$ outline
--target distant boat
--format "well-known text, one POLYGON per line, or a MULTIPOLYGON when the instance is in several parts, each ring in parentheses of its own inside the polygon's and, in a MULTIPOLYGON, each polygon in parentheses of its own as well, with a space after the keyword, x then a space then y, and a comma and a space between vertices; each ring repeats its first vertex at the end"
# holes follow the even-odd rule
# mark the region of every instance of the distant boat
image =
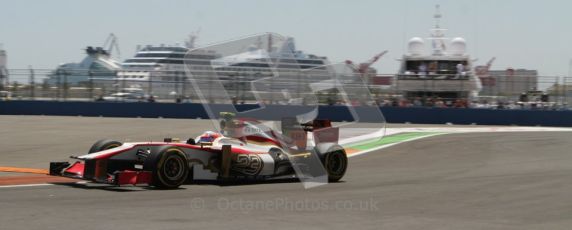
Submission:
POLYGON ((477 96, 482 87, 480 80, 472 70, 472 61, 470 57, 466 52, 466 43, 464 39, 460 37, 450 39, 445 37, 444 32, 447 30, 440 27, 439 22, 441 15, 439 11, 439 7, 437 4, 435 16, 436 22, 435 27, 431 29, 431 33, 428 39, 431 43, 431 53, 425 53, 425 42, 422 38, 416 37, 409 40, 408 47, 408 53, 403 55, 399 71, 395 78, 392 88, 406 98, 411 99, 419 98, 424 99, 435 97, 449 103, 459 99, 464 99, 468 100, 477 96))
POLYGON ((88 46, 85 50, 87 55, 80 63, 67 63, 59 65, 54 71, 53 70, 45 81, 50 85, 59 85, 67 82, 68 86, 86 86, 90 84, 90 80, 97 79, 115 79, 117 74, 122 68, 120 62, 114 59, 109 52, 101 47, 95 47, 88 46))
POLYGON ((202 49, 196 49, 192 41, 197 39, 191 35, 186 47, 180 46, 146 46, 138 50, 134 57, 125 60, 122 64, 122 70, 118 72, 116 81, 126 85, 133 84, 138 84, 153 95, 158 95, 164 98, 172 97, 176 95, 190 95, 191 88, 190 81, 185 71, 186 65, 191 65, 195 68, 216 71, 218 76, 232 87, 236 80, 249 81, 268 76, 271 71, 299 71, 303 69, 319 68, 329 63, 327 58, 309 54, 295 49, 294 38, 286 38, 285 44, 281 44, 281 48, 290 50, 269 49, 253 46, 241 53, 224 56, 214 50, 202 49), (276 66, 271 66, 267 63, 276 63, 276 66))
POLYGON ((53 86, 61 86, 65 84, 67 86, 94 86, 94 79, 114 79, 118 71, 122 69, 120 62, 115 59, 111 54, 114 48, 118 55, 119 54, 119 50, 116 36, 112 32, 107 38, 102 47, 95 47, 89 46, 85 49, 86 57, 81 62, 77 63, 73 62, 61 64, 53 71, 48 76, 45 82, 53 86))

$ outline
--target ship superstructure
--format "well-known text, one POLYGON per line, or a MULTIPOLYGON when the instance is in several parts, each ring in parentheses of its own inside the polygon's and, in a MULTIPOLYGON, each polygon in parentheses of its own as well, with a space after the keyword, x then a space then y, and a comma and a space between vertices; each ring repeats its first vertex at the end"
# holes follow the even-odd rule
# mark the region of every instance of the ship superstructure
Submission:
POLYGON ((437 5, 435 15, 434 13, 435 25, 431 30, 430 37, 426 38, 431 44, 431 51, 426 54, 425 47, 425 40, 419 37, 415 37, 409 40, 408 47, 408 53, 404 55, 401 60, 401 66, 394 82, 393 89, 408 99, 417 99, 426 100, 429 98, 439 98, 445 101, 449 102, 461 99, 468 100, 473 97, 477 96, 482 87, 479 80, 472 71, 472 61, 470 57, 466 52, 466 42, 464 38, 458 37, 452 39, 445 37, 445 29, 440 27, 440 20, 442 16, 437 5))
POLYGON ((61 64, 44 80, 50 85, 63 86, 87 86, 95 84, 102 84, 105 82, 116 78, 117 73, 121 70, 121 64, 112 55, 112 51, 114 47, 118 50, 115 35, 111 34, 110 35, 105 43, 102 47, 96 47, 88 46, 85 50, 86 56, 80 63, 73 62, 61 64))

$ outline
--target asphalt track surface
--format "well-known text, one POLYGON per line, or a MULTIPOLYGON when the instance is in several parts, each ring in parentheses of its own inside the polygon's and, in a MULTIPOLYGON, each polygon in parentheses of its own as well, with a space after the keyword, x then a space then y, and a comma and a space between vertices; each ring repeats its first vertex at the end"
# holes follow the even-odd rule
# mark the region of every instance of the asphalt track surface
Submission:
MULTIPOLYGON (((157 190, 135 187, 114 187, 67 183, 33 187, 0 188, 0 229, 293 229, 570 229, 572 220, 572 132, 528 132, 524 133, 480 133, 440 135, 405 143, 351 158, 348 171, 342 182, 305 190, 300 183, 289 182, 275 183, 222 185, 216 184, 190 184, 176 190, 157 190)), ((166 136, 184 137, 193 136, 210 127, 209 122, 185 120, 53 117, 0 116, 0 166, 46 168, 47 162, 55 160, 65 160, 69 154, 84 152, 95 140, 105 137, 122 140, 160 139, 166 136)), ((0 173, 0 176, 12 176, 12 173, 0 173)))

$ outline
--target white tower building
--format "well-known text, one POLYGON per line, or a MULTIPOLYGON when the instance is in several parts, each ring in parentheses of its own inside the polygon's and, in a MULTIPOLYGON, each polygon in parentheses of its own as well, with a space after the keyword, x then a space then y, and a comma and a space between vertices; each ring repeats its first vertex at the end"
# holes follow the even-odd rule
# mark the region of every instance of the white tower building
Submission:
POLYGON ((6 85, 8 85, 8 79, 7 62, 7 57, 6 52, 3 48, 1 44, 0 45, 0 90, 3 90, 6 85))

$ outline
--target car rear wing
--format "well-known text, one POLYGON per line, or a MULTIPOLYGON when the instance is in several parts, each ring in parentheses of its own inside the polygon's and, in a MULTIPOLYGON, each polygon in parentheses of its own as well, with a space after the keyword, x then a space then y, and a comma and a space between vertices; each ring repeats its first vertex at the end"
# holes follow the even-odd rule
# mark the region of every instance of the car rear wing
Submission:
POLYGON ((312 132, 313 137, 316 144, 323 143, 337 143, 339 140, 339 127, 332 127, 331 120, 323 119, 317 119, 310 122, 304 123, 300 123, 293 117, 287 117, 283 118, 281 122, 282 134, 290 138, 294 141, 295 145, 301 148, 305 148, 306 146, 308 136, 308 132, 312 132))

